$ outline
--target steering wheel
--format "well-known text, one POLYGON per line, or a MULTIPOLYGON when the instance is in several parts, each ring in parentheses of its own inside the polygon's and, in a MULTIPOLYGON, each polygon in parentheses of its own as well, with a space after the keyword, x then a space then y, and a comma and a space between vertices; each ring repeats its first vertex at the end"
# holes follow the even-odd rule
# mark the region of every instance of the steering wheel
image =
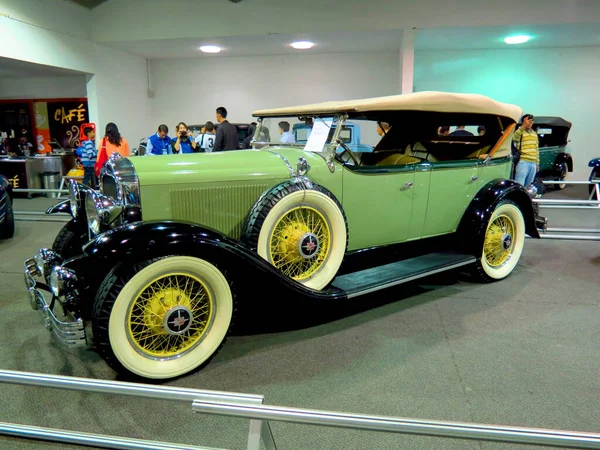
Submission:
POLYGON ((356 166, 360 166, 360 162, 344 142, 338 138, 335 142, 340 145, 344 150, 339 156, 343 155, 345 153, 349 154, 348 155, 353 161, 356 166))

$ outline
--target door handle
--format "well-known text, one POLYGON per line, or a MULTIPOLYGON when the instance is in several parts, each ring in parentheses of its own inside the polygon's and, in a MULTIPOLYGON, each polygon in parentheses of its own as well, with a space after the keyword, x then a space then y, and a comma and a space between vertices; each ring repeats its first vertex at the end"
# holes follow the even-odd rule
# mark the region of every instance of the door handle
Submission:
POLYGON ((470 181, 476 181, 478 178, 478 176, 471 176, 470 179, 470 181))
POLYGON ((412 182, 406 182, 403 187, 402 189, 407 189, 413 186, 414 183, 412 182))

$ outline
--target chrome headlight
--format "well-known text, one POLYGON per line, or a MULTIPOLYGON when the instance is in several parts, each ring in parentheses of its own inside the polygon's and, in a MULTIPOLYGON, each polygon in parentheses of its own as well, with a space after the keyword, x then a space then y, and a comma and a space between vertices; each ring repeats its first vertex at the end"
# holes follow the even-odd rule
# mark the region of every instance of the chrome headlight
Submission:
POLYGON ((101 234, 103 226, 111 228, 120 223, 121 215, 123 211, 123 205, 109 197, 99 194, 94 191, 90 191, 86 198, 86 213, 89 229, 95 234, 101 234))
POLYGON ((129 159, 120 157, 118 154, 112 154, 102 170, 100 177, 100 191, 105 195, 114 198, 121 204, 141 207, 139 179, 133 165, 129 159))
POLYGON ((50 287, 53 294, 58 297, 65 293, 66 288, 73 288, 75 283, 77 282, 77 277, 74 271, 58 266, 53 268, 50 277, 50 287))
POLYGON ((79 189, 78 183, 73 179, 69 179, 69 201, 71 213, 74 219, 76 218, 82 206, 81 203, 81 193, 79 189))

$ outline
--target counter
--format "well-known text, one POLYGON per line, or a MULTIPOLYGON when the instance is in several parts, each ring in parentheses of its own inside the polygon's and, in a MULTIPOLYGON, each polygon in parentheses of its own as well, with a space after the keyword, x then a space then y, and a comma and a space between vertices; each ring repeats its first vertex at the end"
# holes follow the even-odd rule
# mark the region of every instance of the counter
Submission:
POLYGON ((36 156, 22 157, 14 157, 0 156, 0 173, 8 178, 14 189, 43 189, 43 183, 42 179, 44 172, 58 172, 62 177, 76 166, 76 159, 73 151, 68 151, 64 154, 58 155, 52 154, 36 156))

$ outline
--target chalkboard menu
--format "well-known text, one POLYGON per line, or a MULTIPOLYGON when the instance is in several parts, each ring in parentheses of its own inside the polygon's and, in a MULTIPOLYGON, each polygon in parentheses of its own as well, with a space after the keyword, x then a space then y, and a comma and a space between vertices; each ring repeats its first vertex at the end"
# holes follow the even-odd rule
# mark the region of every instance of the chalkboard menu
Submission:
POLYGON ((50 136, 57 141, 63 148, 68 149, 75 148, 80 145, 80 128, 81 124, 89 122, 88 105, 86 101, 61 101, 59 102, 48 102, 47 107, 50 132, 50 136))

